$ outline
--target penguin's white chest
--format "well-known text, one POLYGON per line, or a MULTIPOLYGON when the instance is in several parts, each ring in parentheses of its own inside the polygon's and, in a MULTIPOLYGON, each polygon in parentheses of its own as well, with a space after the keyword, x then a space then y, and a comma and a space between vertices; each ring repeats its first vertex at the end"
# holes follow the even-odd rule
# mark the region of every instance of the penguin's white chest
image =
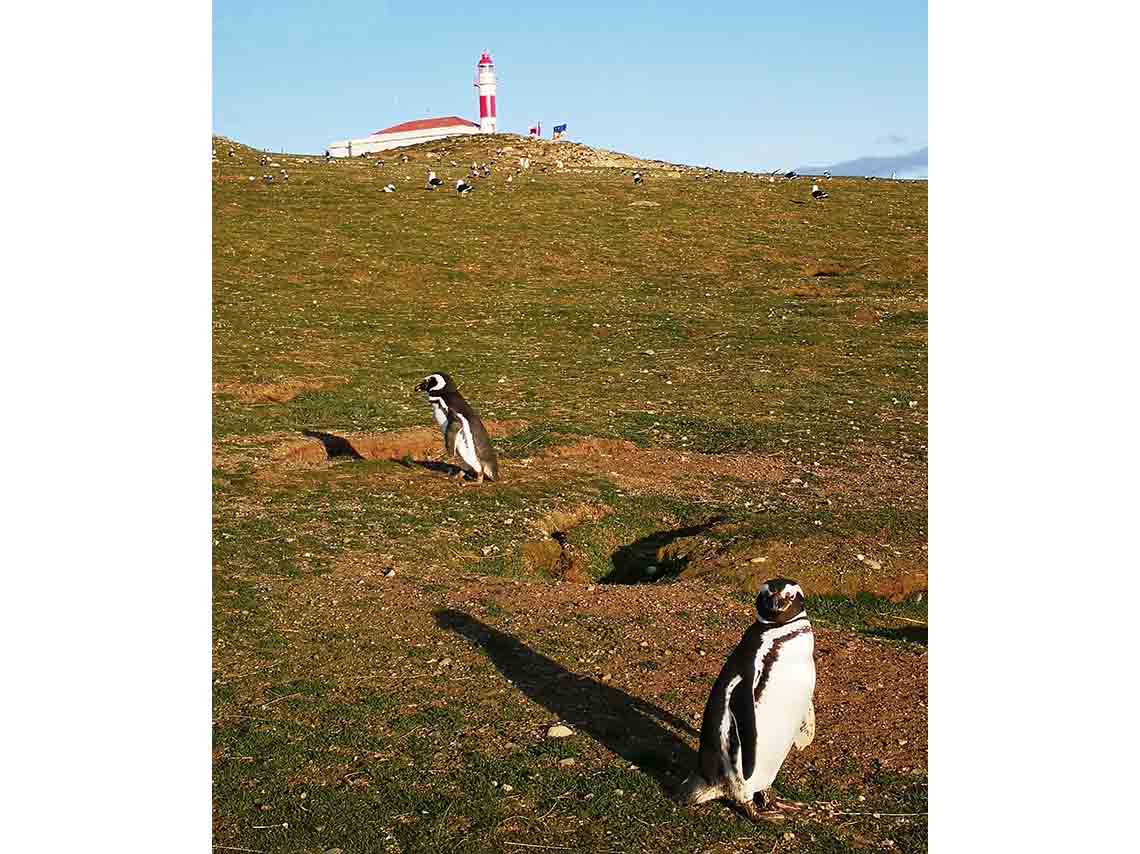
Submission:
POLYGON ((464 416, 456 413, 461 425, 455 444, 456 453, 460 458, 472 471, 477 473, 481 471, 481 465, 478 459, 469 422, 464 416))
MULTIPOLYGON (((814 638, 810 631, 788 639, 780 645, 778 657, 771 666, 766 680, 754 704, 757 737, 756 764, 753 774, 747 782, 752 793, 768 788, 776 776, 794 741, 811 704, 816 678, 814 659, 814 638)), ((762 669, 762 663, 757 655, 757 673, 762 669)))
POLYGON ((446 433, 447 418, 447 409, 441 401, 431 400, 432 413, 435 421, 440 430, 446 433))

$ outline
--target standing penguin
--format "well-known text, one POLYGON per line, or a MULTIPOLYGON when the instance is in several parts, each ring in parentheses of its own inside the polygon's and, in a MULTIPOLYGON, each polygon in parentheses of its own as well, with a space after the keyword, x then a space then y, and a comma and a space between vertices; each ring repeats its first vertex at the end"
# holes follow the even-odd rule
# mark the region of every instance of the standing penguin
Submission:
POLYGON ((779 578, 767 581, 759 590, 756 603, 758 618, 735 647, 718 676, 704 710, 697 767, 681 787, 680 800, 692 805, 723 797, 739 804, 752 819, 759 819, 763 810, 774 810, 778 804, 770 787, 793 744, 801 751, 813 741, 815 728, 813 694, 816 680, 813 631, 807 617, 802 589, 792 580, 779 578))
POLYGON ((458 456, 461 462, 461 469, 465 469, 475 475, 476 483, 482 483, 485 477, 496 482, 499 478, 496 454, 491 444, 489 436, 481 420, 458 390, 448 373, 433 373, 416 386, 416 390, 425 393, 432 407, 433 416, 443 435, 445 448, 448 454, 458 456))

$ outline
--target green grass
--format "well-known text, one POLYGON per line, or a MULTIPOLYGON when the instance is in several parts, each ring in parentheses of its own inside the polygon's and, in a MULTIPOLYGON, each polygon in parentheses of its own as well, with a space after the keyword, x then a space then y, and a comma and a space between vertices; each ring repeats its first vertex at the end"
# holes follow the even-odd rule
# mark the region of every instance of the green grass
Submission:
MULTIPOLYGON (((216 844, 268 852, 503 852, 508 842, 592 851, 683 852, 856 851, 879 846, 888 830, 859 818, 856 834, 817 823, 755 828, 721 806, 685 810, 669 802, 656 778, 677 772, 668 756, 632 745, 621 755, 594 739, 547 740, 540 735, 550 716, 504 680, 482 653, 449 672, 433 664, 461 647, 406 628, 405 608, 461 604, 506 628, 528 613, 512 596, 511 580, 556 581, 559 569, 532 566, 526 551, 551 513, 588 505, 597 512, 562 533, 586 581, 634 580, 645 603, 678 580, 712 587, 746 612, 762 575, 869 572, 852 554, 875 555, 887 573, 925 568, 927 359, 926 185, 835 179, 827 204, 808 204, 803 182, 768 184, 718 172, 708 181, 649 169, 645 186, 634 189, 624 169, 555 170, 556 150, 504 136, 416 148, 408 164, 355 161, 329 166, 284 154, 291 181, 263 186, 255 152, 238 145, 238 162, 222 157, 213 182, 214 819, 216 844), (520 423, 496 440, 506 477, 492 488, 459 487, 405 459, 284 465, 278 453, 311 429, 343 436, 431 426, 430 414, 413 386, 436 369, 450 372, 486 421, 520 423), (729 471, 642 472, 600 452, 588 462, 552 454, 585 439, 629 441, 664 471, 688 454, 748 459, 729 471), (427 168, 455 178, 448 162, 485 161, 501 145, 516 145, 469 199, 421 189, 427 168), (393 601, 377 579, 391 565, 421 599, 393 601), (507 163, 529 146, 533 168, 506 187, 507 163), (303 380, 296 396, 275 403, 273 386, 303 380), (765 459, 784 468, 776 480, 756 477, 765 459), (507 579, 492 592, 478 579, 507 579)), ((808 609, 820 625, 883 643, 884 654, 919 655, 926 640, 926 597, 895 603, 866 594, 811 596, 808 609)), ((536 653, 572 667, 596 646, 620 647, 629 631, 657 628, 662 617, 646 608, 621 625, 593 615, 561 613, 529 641, 536 653)), ((858 784, 883 811, 925 812, 926 780, 875 767, 858 784)), ((710 636, 732 631, 735 621, 694 593, 673 619, 710 636)), ((854 804, 852 791, 799 772, 776 781, 784 793, 854 804)), ((926 851, 925 821, 889 829, 896 851, 926 851)), ((692 677, 648 700, 674 710, 708 687, 692 677)), ((627 664, 646 678, 668 675, 676 663, 644 654, 627 664)))

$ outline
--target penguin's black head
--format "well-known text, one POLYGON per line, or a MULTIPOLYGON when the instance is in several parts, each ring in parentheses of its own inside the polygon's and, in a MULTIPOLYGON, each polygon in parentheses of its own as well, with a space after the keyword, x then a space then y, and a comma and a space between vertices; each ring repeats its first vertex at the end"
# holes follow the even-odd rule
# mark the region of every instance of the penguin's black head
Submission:
POLYGON ((455 391, 455 385, 449 374, 445 373, 434 373, 424 378, 417 386, 415 390, 430 394, 434 393, 438 394, 446 390, 451 391, 455 391))
POLYGON ((767 623, 782 624, 803 613, 805 609, 803 592, 797 582, 783 577, 766 581, 760 588, 756 601, 756 610, 761 621, 767 623))

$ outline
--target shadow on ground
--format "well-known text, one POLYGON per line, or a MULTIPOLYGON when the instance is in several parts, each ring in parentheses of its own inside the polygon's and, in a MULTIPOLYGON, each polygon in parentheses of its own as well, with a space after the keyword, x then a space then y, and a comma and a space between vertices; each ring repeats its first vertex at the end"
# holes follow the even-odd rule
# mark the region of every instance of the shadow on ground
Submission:
POLYGON ((357 460, 365 459, 353 446, 349 440, 344 437, 319 431, 305 430, 301 432, 305 437, 316 439, 322 443, 329 459, 346 457, 357 460))
POLYGON ((706 532, 721 522, 720 517, 701 524, 665 531, 654 532, 630 544, 618 548, 611 556, 612 570, 599 580, 603 584, 633 584, 657 581, 664 578, 675 577, 683 571, 691 558, 687 552, 670 553, 669 546, 678 540, 699 535, 706 532), (651 575, 649 567, 656 567, 651 575))
POLYGON ((926 646, 928 642, 928 628, 924 626, 915 626, 911 627, 866 629, 861 633, 871 636, 894 640, 901 640, 926 646))
POLYGON ((568 670, 552 659, 537 652, 515 638, 489 626, 463 612, 449 609, 435 612, 434 617, 438 625, 464 637, 471 643, 482 647, 494 666, 525 694, 574 728, 592 737, 614 753, 643 770, 657 781, 667 796, 671 796, 681 781, 695 765, 696 754, 669 726, 693 736, 699 735, 687 722, 646 701, 568 670))

